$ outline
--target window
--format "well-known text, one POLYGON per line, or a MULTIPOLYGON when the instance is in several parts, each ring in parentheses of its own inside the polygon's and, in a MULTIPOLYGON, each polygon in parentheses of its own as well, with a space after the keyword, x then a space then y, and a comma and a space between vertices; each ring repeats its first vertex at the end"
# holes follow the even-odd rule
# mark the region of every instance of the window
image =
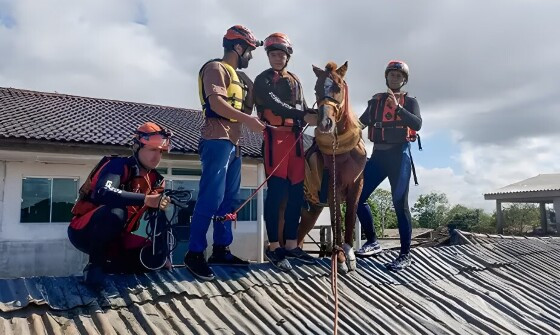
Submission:
POLYGON ((22 180, 22 194, 21 217, 20 221, 23 223, 39 223, 62 222, 70 222, 72 217, 71 210, 77 197, 78 185, 78 178, 46 178, 24 177, 22 180))
POLYGON ((191 199, 196 201, 197 199, 199 189, 199 185, 200 181, 198 180, 169 180, 165 179, 165 185, 167 189, 176 190, 190 190, 192 193, 193 198, 191 199))
MULTIPOLYGON (((257 194, 238 212, 238 221, 257 221, 257 194)), ((241 188, 239 195, 239 200, 236 207, 241 206, 253 193, 257 189, 249 189, 241 188)), ((264 197, 266 200, 266 192, 268 191, 264 188, 264 197)))
POLYGON ((167 189, 176 190, 190 190, 192 193, 192 198, 189 202, 187 208, 183 209, 178 209, 176 214, 174 230, 173 232, 177 241, 176 249, 172 252, 172 264, 183 264, 183 257, 188 250, 190 233, 190 224, 196 201, 198 196, 199 186, 199 180, 165 180, 165 185, 167 189))
MULTIPOLYGON (((172 254, 172 260, 173 264, 183 264, 183 257, 188 250, 190 233, 190 224, 195 204, 198 197, 200 180, 165 179, 165 185, 167 189, 178 190, 191 190, 193 197, 189 203, 188 208, 177 211, 175 220, 174 233, 177 240, 177 245, 172 254)), ((238 221, 257 221, 257 200, 256 196, 238 213, 238 221)), ((245 189, 241 188, 238 199, 234 204, 236 208, 242 204, 256 189, 245 189)), ((144 221, 140 227, 145 227, 144 221)), ((140 231, 143 232, 145 228, 140 228, 140 231)), ((266 188, 264 191, 266 196, 266 188)))
POLYGON ((172 168, 171 170, 171 174, 173 175, 177 175, 196 176, 201 176, 202 174, 201 168, 199 167, 197 168, 172 168))
POLYGON ((168 168, 164 167, 159 167, 155 169, 157 172, 163 175, 166 175, 168 172, 168 168))

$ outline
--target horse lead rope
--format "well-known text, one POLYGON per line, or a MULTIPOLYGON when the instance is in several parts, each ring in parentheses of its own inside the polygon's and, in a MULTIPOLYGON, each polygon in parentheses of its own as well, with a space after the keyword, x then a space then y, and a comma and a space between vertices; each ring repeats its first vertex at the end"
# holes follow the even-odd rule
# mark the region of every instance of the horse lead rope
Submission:
POLYGON ((338 325, 338 300, 337 277, 337 273, 338 253, 340 252, 340 248, 338 246, 337 235, 338 229, 337 212, 338 208, 336 188, 336 151, 338 143, 337 138, 337 129, 335 124, 333 143, 333 196, 334 216, 333 249, 331 259, 331 288, 333 293, 334 299, 334 325, 333 334, 337 335, 338 325))
MULTIPOLYGON (((344 251, 338 246, 337 241, 338 221, 337 210, 340 210, 337 200, 336 185, 336 150, 338 146, 338 135, 336 123, 340 121, 342 117, 342 112, 337 120, 335 115, 335 122, 332 146, 333 151, 332 155, 333 159, 333 196, 334 218, 333 246, 331 260, 331 289, 333 293, 334 303, 334 317, 333 324, 334 322, 333 334, 337 335, 338 329, 338 297, 337 278, 338 254, 344 251)), ((322 105, 326 104, 330 105, 336 109, 340 110, 343 106, 347 107, 348 93, 346 81, 344 83, 345 89, 345 95, 342 106, 337 105, 328 100, 324 99, 321 101, 324 103, 317 103, 318 105, 322 105)))
MULTIPOLYGON (((237 213, 244 207, 248 204, 250 200, 256 196, 260 189, 264 187, 268 180, 272 177, 274 173, 288 156, 289 154, 300 141, 305 131, 309 126, 309 124, 306 124, 301 131, 299 135, 296 140, 288 150, 284 156, 277 165, 271 172, 269 175, 261 184, 236 210, 231 213, 226 214, 222 216, 215 216, 214 220, 222 222, 225 221, 234 221, 234 229, 236 228, 237 220, 237 213)), ((286 140, 290 135, 289 133, 284 140, 286 140)))

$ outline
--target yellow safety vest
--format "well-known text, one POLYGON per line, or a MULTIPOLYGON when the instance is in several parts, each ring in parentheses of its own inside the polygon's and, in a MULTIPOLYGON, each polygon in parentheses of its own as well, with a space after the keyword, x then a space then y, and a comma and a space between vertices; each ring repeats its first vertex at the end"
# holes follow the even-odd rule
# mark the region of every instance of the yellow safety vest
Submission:
MULTIPOLYGON (((230 77, 230 82, 227 88, 227 100, 233 108, 242 111, 247 92, 247 88, 245 84, 241 82, 234 68, 220 59, 213 59, 204 64, 199 72, 198 82, 199 86, 199 96, 203 111, 206 117, 225 118, 212 110, 206 93, 204 90, 204 85, 202 81, 202 72, 206 65, 211 62, 216 61, 221 63, 227 71, 230 77)), ((237 122, 237 120, 231 119, 227 119, 232 122, 237 122)))

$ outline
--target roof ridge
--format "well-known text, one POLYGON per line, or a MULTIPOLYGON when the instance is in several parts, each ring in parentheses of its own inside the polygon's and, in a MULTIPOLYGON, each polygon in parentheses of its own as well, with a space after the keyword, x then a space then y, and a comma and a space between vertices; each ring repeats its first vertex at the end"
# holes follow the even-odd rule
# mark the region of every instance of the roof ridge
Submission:
POLYGON ((24 94, 35 95, 49 96, 65 98, 76 98, 88 100, 104 101, 131 105, 137 105, 149 107, 153 107, 167 109, 171 108, 181 110, 192 112, 196 112, 200 110, 198 110, 181 107, 163 105, 139 102, 129 101, 114 99, 100 98, 84 96, 79 95, 62 93, 54 92, 48 92, 31 90, 15 88, 11 87, 0 87, 0 91, 16 92, 24 94))

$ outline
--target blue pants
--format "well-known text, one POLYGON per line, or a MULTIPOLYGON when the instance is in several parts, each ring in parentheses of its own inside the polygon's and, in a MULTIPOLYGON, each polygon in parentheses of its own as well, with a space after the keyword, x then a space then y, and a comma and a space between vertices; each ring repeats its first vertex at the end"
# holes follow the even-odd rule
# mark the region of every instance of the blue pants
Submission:
POLYGON ((411 237, 412 231, 412 221, 408 203, 408 195, 411 172, 411 159, 409 151, 409 142, 402 145, 397 145, 393 148, 386 150, 374 150, 371 157, 366 164, 364 171, 364 184, 358 205, 357 214, 366 235, 368 242, 372 242, 377 239, 370 207, 367 202, 367 200, 380 183, 388 177, 391 186, 392 198, 397 218, 401 245, 401 254, 406 254, 410 252, 411 237))
MULTIPOLYGON (((230 140, 201 140, 199 144, 199 152, 202 165, 202 175, 200 181, 198 199, 195 206, 191 223, 189 251, 194 252, 203 252, 207 247, 206 234, 214 215, 220 216, 232 212, 237 202, 241 179, 241 158, 236 156, 236 147, 230 140)), ((214 245, 229 246, 233 240, 231 221, 214 222, 214 231, 213 235, 214 245)))

